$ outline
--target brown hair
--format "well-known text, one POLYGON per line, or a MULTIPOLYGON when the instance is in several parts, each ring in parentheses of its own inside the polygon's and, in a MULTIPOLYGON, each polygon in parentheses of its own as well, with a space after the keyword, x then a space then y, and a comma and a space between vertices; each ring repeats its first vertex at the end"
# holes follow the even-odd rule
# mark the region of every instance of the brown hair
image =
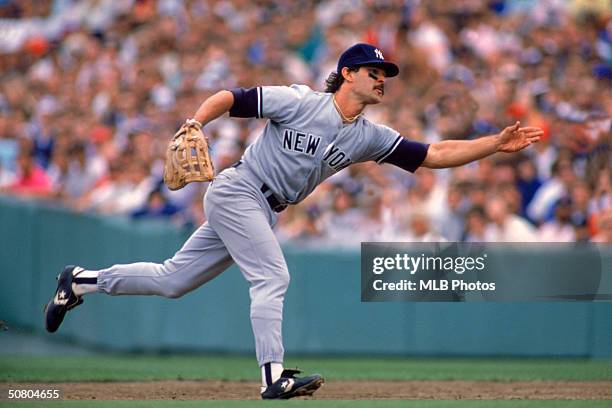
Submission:
MULTIPOLYGON (((344 77, 342 76, 340 72, 333 71, 329 75, 325 82, 325 93, 334 93, 339 90, 340 87, 344 81, 344 77)), ((347 67, 349 71, 353 71, 355 72, 359 70, 359 67, 347 67)))

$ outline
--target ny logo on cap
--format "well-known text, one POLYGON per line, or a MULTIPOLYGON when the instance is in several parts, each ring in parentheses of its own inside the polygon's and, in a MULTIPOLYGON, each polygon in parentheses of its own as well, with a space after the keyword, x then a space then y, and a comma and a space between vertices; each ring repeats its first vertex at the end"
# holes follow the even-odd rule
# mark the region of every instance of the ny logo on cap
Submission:
POLYGON ((382 60, 384 60, 384 57, 382 51, 378 49, 375 49, 374 51, 376 55, 376 57, 382 60))

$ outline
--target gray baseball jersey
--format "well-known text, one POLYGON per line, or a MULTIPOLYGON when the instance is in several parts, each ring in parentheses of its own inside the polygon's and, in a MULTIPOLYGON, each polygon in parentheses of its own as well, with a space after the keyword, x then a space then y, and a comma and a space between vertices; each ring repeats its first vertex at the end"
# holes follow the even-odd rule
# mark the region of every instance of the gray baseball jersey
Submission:
POLYGON ((407 141, 396 131, 386 126, 374 124, 362 117, 349 124, 344 124, 332 101, 332 94, 313 91, 303 84, 291 86, 272 86, 234 90, 235 104, 230 112, 231 116, 244 117, 251 116, 269 118, 263 133, 244 153, 242 162, 274 192, 281 201, 294 204, 306 198, 322 181, 353 163, 375 160, 380 163, 386 161, 395 152, 396 160, 391 162, 413 172, 425 159, 427 145, 407 141), (404 151, 398 154, 397 149, 404 151))

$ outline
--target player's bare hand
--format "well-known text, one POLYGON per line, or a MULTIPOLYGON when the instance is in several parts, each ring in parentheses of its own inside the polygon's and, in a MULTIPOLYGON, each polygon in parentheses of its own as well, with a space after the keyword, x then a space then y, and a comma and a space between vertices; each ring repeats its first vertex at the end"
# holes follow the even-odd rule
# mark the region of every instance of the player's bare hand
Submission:
POLYGON ((506 127, 499 135, 500 141, 498 151, 510 153, 519 151, 532 144, 538 142, 543 134, 543 130, 537 127, 520 127, 520 122, 517 121, 513 126, 506 127))

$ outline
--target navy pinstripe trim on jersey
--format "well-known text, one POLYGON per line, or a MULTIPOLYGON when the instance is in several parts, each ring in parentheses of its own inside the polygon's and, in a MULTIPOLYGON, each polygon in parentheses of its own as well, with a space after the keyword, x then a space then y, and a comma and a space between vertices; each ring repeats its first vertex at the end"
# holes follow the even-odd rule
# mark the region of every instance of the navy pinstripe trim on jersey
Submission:
POLYGON ((260 101, 259 93, 260 88, 251 88, 247 89, 243 88, 235 88, 230 90, 234 97, 234 102, 229 112, 231 117, 250 118, 255 117, 259 118, 260 117, 259 99, 260 101))
POLYGON ((263 91, 262 87, 257 87, 258 97, 258 114, 257 118, 262 118, 263 116, 263 91))
MULTIPOLYGON (((384 158, 384 162, 392 164, 412 173, 421 166, 427 155, 429 144, 425 144, 412 141, 402 138, 395 148, 384 158)), ((383 162, 382 158, 379 163, 383 162)))
POLYGON ((388 157, 397 147, 401 141, 403 139, 401 135, 398 135, 394 142, 389 149, 382 154, 375 162, 380 163, 388 157))

